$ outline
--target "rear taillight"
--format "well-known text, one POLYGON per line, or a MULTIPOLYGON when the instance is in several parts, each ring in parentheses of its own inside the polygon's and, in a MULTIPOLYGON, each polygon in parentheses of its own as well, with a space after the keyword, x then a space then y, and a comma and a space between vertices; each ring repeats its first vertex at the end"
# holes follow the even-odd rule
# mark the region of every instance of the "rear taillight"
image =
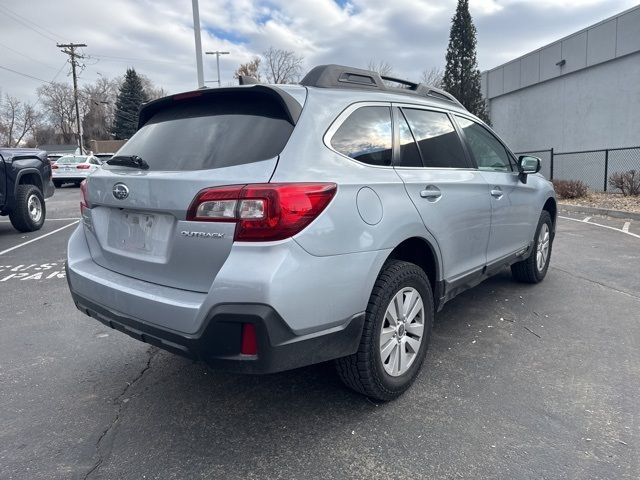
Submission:
POLYGON ((80 183, 81 199, 80 206, 81 214, 83 214, 85 210, 90 208, 90 205, 88 199, 87 182, 88 181, 84 180, 80 183))
POLYGON ((53 169, 57 169, 59 168, 58 165, 54 164, 51 164, 51 168, 53 169))
POLYGON ((254 184, 208 188, 198 193, 188 211, 187 221, 233 222, 237 223, 234 239, 240 241, 272 241, 288 238, 298 233, 308 225, 324 210, 335 194, 337 187, 335 183, 293 183, 289 184, 254 184))
POLYGON ((75 167, 78 169, 85 170, 90 168, 90 165, 88 164, 80 164, 75 167))

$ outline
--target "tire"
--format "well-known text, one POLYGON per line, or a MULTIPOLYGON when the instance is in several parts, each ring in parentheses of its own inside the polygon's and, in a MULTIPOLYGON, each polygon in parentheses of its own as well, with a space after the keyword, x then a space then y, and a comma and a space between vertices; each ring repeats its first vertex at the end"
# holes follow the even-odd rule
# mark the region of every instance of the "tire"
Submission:
POLYGON ((36 186, 27 184, 22 184, 17 186, 16 195, 16 204, 10 215, 10 220, 15 229, 21 232, 32 232, 40 229, 44 223, 46 215, 46 208, 44 198, 41 192, 36 186))
POLYGON ((387 401, 397 398, 411 386, 419 372, 426 354, 434 318, 434 310, 433 297, 428 277, 422 269, 416 265, 405 261, 390 260, 384 266, 376 281, 366 310, 364 326, 358 351, 352 355, 336 360, 336 368, 343 382, 352 389, 376 400, 387 401), (390 323, 387 308, 394 309, 392 304, 397 296, 410 304, 417 292, 422 303, 422 312, 412 318, 408 314, 407 328, 399 326, 403 322, 396 322, 395 326, 390 323), (422 334, 417 352, 411 346, 410 341, 415 345, 421 319, 422 323, 422 334), (401 351, 405 352, 404 361, 409 368, 397 370, 397 364, 391 360, 403 359, 401 351), (389 346, 384 350, 391 353, 385 360, 382 346, 389 346), (382 335, 388 340, 381 344, 382 335))
POLYGON ((553 224, 549 213, 545 209, 541 214, 534 238, 533 247, 532 251, 528 258, 511 266, 512 275, 514 279, 520 282, 534 284, 541 282, 545 277, 548 270, 552 249, 553 235, 553 224), (541 254, 544 254, 544 259, 539 262, 541 254), (546 239, 546 248, 545 245, 545 237, 546 239))
POLYGON ((63 182, 59 180, 53 180, 53 185, 54 183, 55 188, 61 188, 63 184, 63 182))

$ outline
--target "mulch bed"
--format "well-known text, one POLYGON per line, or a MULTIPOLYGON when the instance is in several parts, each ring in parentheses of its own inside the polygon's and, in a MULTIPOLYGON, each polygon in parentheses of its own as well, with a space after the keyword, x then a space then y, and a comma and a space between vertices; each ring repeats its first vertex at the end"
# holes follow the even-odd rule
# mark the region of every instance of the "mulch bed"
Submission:
POLYGON ((589 192, 587 196, 582 198, 568 199, 559 199, 559 203, 567 205, 575 205, 579 206, 623 211, 636 213, 640 213, 640 196, 633 196, 625 197, 620 194, 615 193, 589 192))

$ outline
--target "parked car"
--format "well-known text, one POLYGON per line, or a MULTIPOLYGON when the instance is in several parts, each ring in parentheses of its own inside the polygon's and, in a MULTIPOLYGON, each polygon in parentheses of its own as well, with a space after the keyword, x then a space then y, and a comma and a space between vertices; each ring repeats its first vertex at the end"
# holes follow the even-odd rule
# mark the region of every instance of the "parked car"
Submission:
POLYGON ((539 175, 540 159, 526 156, 517 158, 493 131, 445 91, 397 79, 407 88, 390 88, 376 72, 332 65, 313 68, 299 85, 255 85, 195 91, 166 97, 146 104, 139 115, 139 130, 103 168, 82 183, 82 223, 68 240, 68 280, 75 305, 86 314, 141 341, 231 371, 255 373, 275 372, 335 359, 339 374, 348 386, 372 398, 389 401, 404 392, 416 378, 426 354, 435 312, 458 294, 509 265, 516 280, 532 283, 542 282, 547 272, 556 223, 556 203, 552 184, 539 175))
POLYGON ((53 173, 53 183, 57 189, 66 183, 73 183, 77 185, 83 180, 100 168, 101 162, 95 155, 66 155, 61 157, 52 165, 53 173))
POLYGON ((62 154, 47 154, 47 158, 48 158, 51 164, 54 164, 57 160, 63 156, 62 154))
POLYGON ((35 149, 17 148, 0 148, 0 215, 8 215, 14 228, 22 232, 28 232, 39 230, 45 222, 46 214, 45 198, 51 197, 54 192, 51 167, 45 151, 35 149))

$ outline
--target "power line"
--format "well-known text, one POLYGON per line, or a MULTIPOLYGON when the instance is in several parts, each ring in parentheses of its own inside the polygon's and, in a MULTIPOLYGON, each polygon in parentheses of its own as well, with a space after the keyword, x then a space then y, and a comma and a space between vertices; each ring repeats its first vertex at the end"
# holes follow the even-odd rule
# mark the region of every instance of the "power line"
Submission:
POLYGON ((58 34, 42 26, 30 19, 21 15, 5 6, 6 5, 0 5, 0 9, 2 9, 6 15, 12 16, 18 21, 23 24, 27 23, 39 28, 39 29, 54 36, 53 37, 42 33, 34 29, 33 27, 26 25, 29 28, 35 31, 41 35, 47 37, 52 40, 56 41, 56 37, 58 39, 62 38, 58 34))
POLYGON ((52 82, 27 74, 18 71, 10 68, 6 67, 0 65, 0 69, 6 70, 19 75, 36 80, 40 82, 48 84, 52 82))
POLYGON ((14 20, 17 21, 26 27, 30 29, 48 40, 58 41, 56 40, 58 39, 35 28, 32 24, 28 19, 22 20, 19 15, 14 13, 6 7, 0 4, 0 11, 14 20))
POLYGON ((160 63, 178 65, 184 65, 183 63, 166 60, 157 59, 149 58, 145 59, 141 58, 135 58, 129 57, 115 56, 95 54, 90 54, 89 58, 107 59, 117 61, 132 61, 137 62, 156 63, 160 63))
POLYGON ((84 56, 76 52, 76 48, 85 47, 88 45, 84 44, 77 44, 73 43, 63 44, 58 43, 57 46, 65 54, 69 55, 72 68, 74 95, 76 118, 78 130, 77 132, 79 149, 82 154, 83 150, 83 142, 81 128, 79 108, 78 97, 77 74, 76 69, 78 65, 76 58, 84 59, 84 56))
POLYGON ((1 46, 12 52, 29 60, 36 62, 40 65, 44 66, 53 70, 56 70, 56 68, 49 65, 26 54, 14 49, 11 47, 3 43, 0 43, 0 47, 1 46))

